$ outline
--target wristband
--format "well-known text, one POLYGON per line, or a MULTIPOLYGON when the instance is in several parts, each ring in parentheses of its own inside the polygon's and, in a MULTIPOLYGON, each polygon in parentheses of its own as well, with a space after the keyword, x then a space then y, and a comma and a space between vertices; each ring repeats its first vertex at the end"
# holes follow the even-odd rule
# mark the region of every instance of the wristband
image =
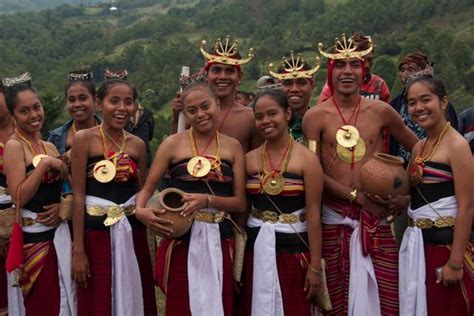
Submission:
POLYGON ((320 269, 315 268, 310 265, 308 267, 308 271, 313 273, 318 276, 321 276, 322 270, 320 269))
POLYGON ((463 269, 463 264, 458 265, 454 264, 452 264, 452 263, 448 261, 447 265, 451 270, 455 271, 459 271, 463 269))

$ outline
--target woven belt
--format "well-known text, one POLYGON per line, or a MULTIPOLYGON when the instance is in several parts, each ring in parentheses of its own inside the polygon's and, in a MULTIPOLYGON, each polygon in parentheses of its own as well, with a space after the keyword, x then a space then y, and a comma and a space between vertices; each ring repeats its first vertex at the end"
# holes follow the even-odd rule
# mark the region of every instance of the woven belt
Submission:
POLYGON ((28 217, 23 217, 21 218, 22 224, 22 226, 26 227, 28 226, 32 226, 38 223, 44 225, 44 224, 38 222, 37 219, 32 218, 28 217))
POLYGON ((203 222, 208 223, 219 223, 223 221, 226 217, 225 216, 225 212, 220 211, 214 214, 212 213, 197 211, 194 215, 194 220, 203 222))
POLYGON ((252 209, 250 213, 251 216, 264 222, 269 222, 274 224, 278 222, 286 224, 295 224, 299 222, 306 222, 306 213, 304 212, 299 215, 291 214, 282 214, 278 215, 275 211, 263 211, 256 209, 252 209))
POLYGON ((455 223, 455 218, 451 216, 447 216, 445 217, 438 217, 438 218, 434 220, 426 218, 423 218, 414 220, 410 218, 409 218, 408 222, 409 226, 413 227, 417 227, 421 229, 429 229, 433 227, 439 227, 437 228, 448 227, 453 227, 455 223))
POLYGON ((90 206, 86 208, 87 214, 91 216, 101 216, 108 215, 104 222, 104 226, 110 226, 118 222, 123 216, 127 216, 135 214, 135 206, 133 205, 122 207, 115 205, 111 206, 90 206))

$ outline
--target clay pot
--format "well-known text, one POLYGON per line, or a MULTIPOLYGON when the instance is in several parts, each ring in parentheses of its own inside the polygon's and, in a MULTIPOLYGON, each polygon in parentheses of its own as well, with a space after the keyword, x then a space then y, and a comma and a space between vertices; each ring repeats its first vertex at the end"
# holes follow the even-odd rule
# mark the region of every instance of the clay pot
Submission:
POLYGON ((187 217, 182 217, 180 214, 187 205, 181 201, 185 193, 181 190, 176 188, 168 188, 151 197, 147 204, 147 207, 160 209, 164 209, 166 212, 158 216, 173 221, 173 224, 168 226, 174 231, 170 235, 162 236, 168 238, 177 238, 185 234, 189 229, 192 225, 193 221, 187 217))
POLYGON ((361 169, 360 179, 362 187, 362 189, 373 195, 377 195, 383 198, 387 198, 388 196, 405 195, 409 194, 409 188, 408 177, 403 165, 403 160, 399 157, 381 153, 376 153, 373 158, 364 164, 361 169))

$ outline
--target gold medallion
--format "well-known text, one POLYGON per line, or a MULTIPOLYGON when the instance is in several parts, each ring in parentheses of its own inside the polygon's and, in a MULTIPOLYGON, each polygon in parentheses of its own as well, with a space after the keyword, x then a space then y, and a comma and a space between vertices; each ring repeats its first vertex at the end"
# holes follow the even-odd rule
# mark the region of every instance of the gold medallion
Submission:
POLYGON ((108 160, 101 160, 94 165, 93 174, 94 178, 99 182, 103 183, 107 183, 114 179, 114 178, 116 174, 116 168, 114 164, 110 161, 108 160))
POLYGON ((211 168, 211 163, 207 158, 200 156, 196 156, 189 160, 187 164, 187 170, 190 175, 197 178, 200 178, 205 176, 210 172, 211 168))
POLYGON ((338 128, 336 135, 336 140, 339 145, 345 148, 350 148, 356 146, 357 143, 360 137, 359 132, 356 127, 355 127, 351 125, 345 125, 338 128))
POLYGON ((43 158, 48 157, 47 155, 43 154, 37 154, 39 155, 35 155, 32 160, 32 165, 36 168, 40 162, 43 158))
POLYGON ((346 163, 353 163, 358 162, 363 159, 366 153, 366 148, 364 140, 361 138, 359 138, 355 146, 349 148, 345 148, 345 147, 339 144, 337 144, 336 150, 337 154, 340 159, 341 160, 346 163))
POLYGON ((274 174, 266 174, 262 175, 261 180, 261 184, 263 189, 267 194, 272 195, 276 195, 280 194, 283 190, 285 185, 285 181, 283 176, 281 174, 277 173, 272 173, 274 174))

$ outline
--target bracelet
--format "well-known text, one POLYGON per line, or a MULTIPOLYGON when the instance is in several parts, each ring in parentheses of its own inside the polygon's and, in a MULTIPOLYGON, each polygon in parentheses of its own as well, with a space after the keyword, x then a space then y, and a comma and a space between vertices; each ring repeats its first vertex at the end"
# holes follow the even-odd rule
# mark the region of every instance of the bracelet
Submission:
POLYGON ((349 193, 349 202, 352 204, 357 198, 358 189, 355 189, 349 193))
POLYGON ((308 267, 308 271, 313 273, 318 276, 321 276, 322 272, 322 269, 318 269, 313 267, 310 265, 308 267))
POLYGON ((455 271, 459 271, 463 269, 463 264, 458 265, 454 264, 449 261, 448 261, 446 265, 452 270, 455 271))

